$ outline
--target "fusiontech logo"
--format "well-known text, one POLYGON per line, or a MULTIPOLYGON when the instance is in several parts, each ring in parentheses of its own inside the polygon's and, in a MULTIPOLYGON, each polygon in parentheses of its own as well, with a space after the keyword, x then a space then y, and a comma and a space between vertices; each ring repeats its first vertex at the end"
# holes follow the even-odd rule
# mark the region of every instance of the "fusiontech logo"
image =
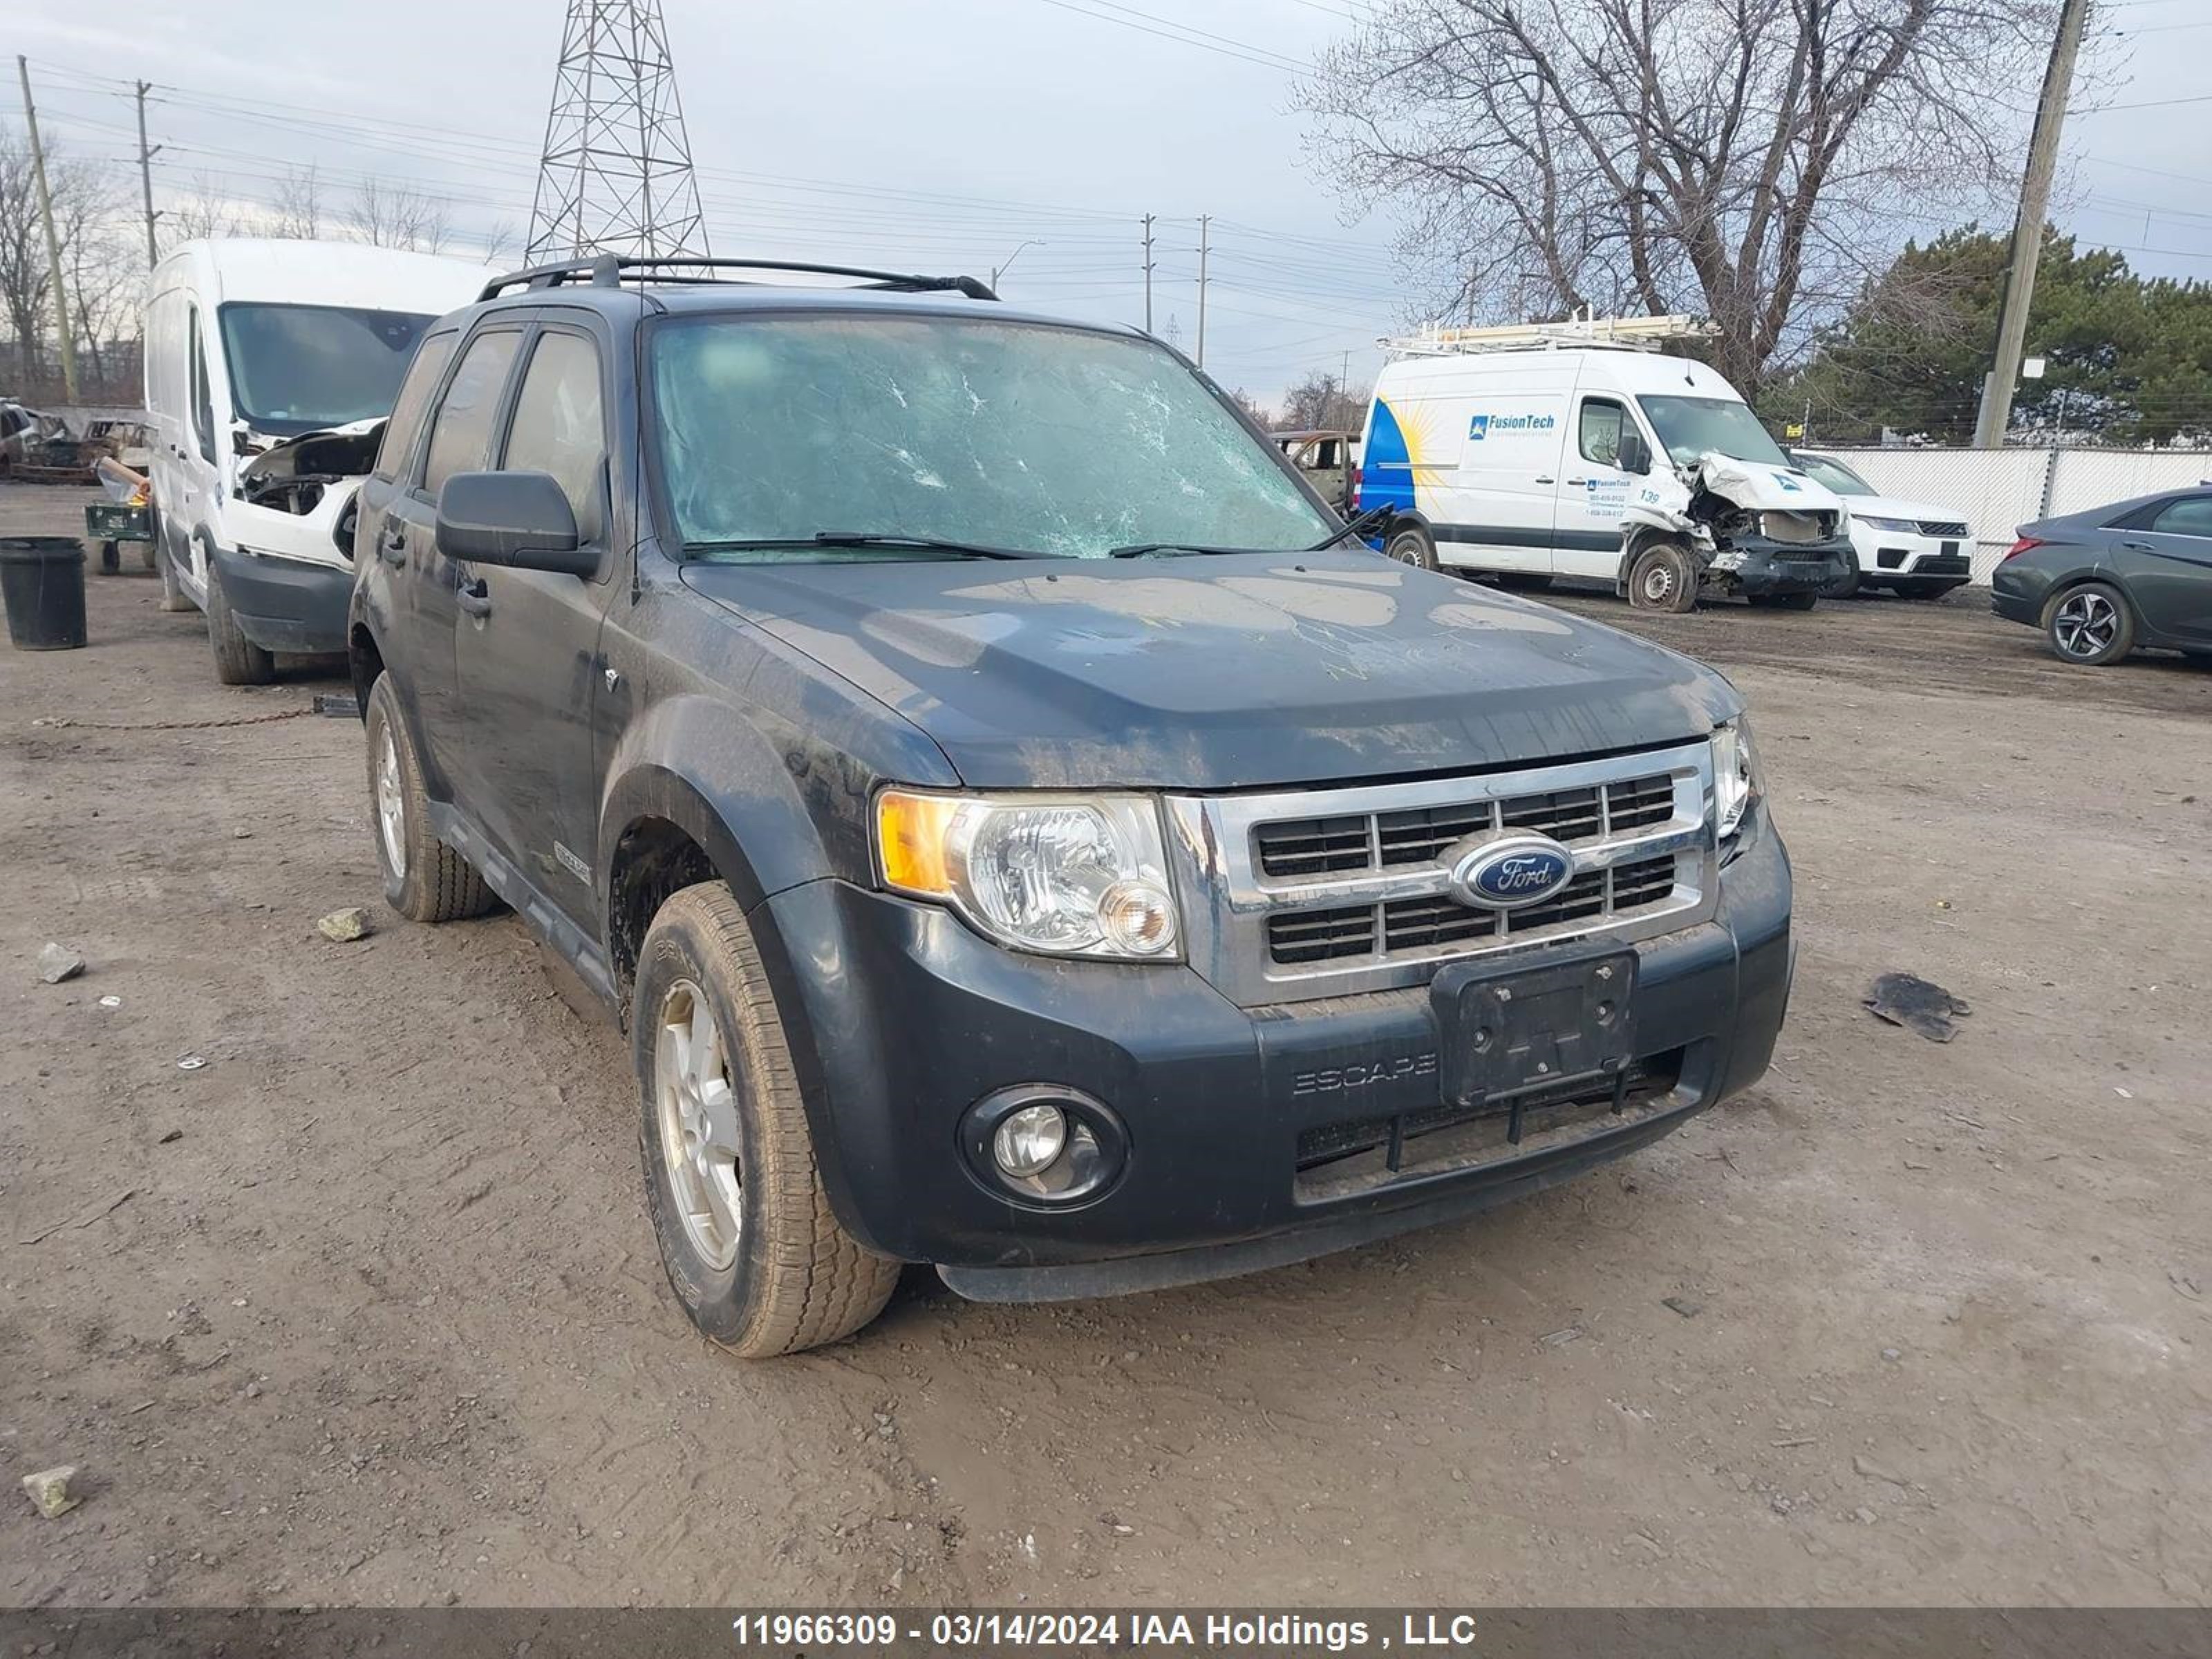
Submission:
POLYGON ((1556 417, 1551 415, 1504 415, 1474 414, 1470 418, 1468 437, 1469 441, 1482 441, 1493 429, 1502 434, 1548 431, 1556 425, 1556 417))

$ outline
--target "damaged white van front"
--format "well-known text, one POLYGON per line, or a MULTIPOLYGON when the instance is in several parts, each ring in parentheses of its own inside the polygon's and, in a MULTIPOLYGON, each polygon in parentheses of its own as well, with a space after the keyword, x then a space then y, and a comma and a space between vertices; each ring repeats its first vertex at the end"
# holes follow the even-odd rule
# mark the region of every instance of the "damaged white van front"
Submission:
POLYGON ((1356 505, 1393 509, 1379 545, 1401 561, 1492 574, 1508 585, 1543 587, 1557 576, 1607 581, 1639 608, 1688 611, 1704 592, 1738 594, 1756 605, 1807 609, 1850 572, 1847 508, 1840 498, 1793 466, 1727 380, 1708 366, 1656 349, 1663 342, 1702 331, 1690 319, 1660 319, 1439 331, 1391 344, 1398 354, 1379 376, 1369 419, 1356 505))
POLYGON ((187 242, 165 257, 149 278, 145 361, 155 544, 166 609, 204 611, 218 678, 228 684, 260 683, 274 676, 273 653, 342 652, 353 575, 352 497, 374 462, 386 418, 418 344, 436 318, 475 296, 488 273, 468 261, 389 249, 311 241, 222 239, 187 242))

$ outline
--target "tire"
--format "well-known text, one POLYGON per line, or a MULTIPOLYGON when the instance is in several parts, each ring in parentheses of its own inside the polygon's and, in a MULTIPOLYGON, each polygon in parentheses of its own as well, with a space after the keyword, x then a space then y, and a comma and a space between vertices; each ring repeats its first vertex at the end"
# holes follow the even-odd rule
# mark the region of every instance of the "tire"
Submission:
POLYGON ((2088 581, 2064 590, 2046 606, 2044 621, 2047 639, 2053 651, 2062 660, 2081 666, 2102 666, 2121 660, 2132 648, 2136 629, 2130 605, 2120 590, 2107 582, 2088 581))
POLYGON ((1628 578, 1629 599, 1632 608, 1683 615, 1693 610, 1697 603, 1699 574, 1691 553, 1678 544, 1660 543, 1647 546, 1634 558, 1628 578))
POLYGON ((364 716, 371 823, 386 900, 398 914, 417 922, 435 923, 480 915, 493 906, 495 899, 472 864, 432 833, 420 763, 390 674, 381 674, 372 687, 364 716))
POLYGON ((175 566, 174 555, 166 545, 165 527, 157 516, 155 522, 155 537, 152 545, 155 550, 155 567, 161 575, 162 592, 159 609, 165 613, 181 613, 197 609, 183 586, 175 566))
POLYGON ((240 628, 222 588, 219 574, 211 557, 205 565, 208 601, 205 611, 210 639, 219 682, 228 685, 267 684, 275 679, 275 666, 272 653, 247 639, 240 628))
POLYGON ((1497 574, 1496 580, 1501 587, 1513 591, 1528 592, 1542 592, 1550 590, 1555 579, 1551 574, 1523 572, 1501 572, 1497 574))
POLYGON ((1862 591, 1862 574, 1855 562, 1844 576, 1824 590, 1823 596, 1838 599, 1850 599, 1857 597, 1862 591))
POLYGON ((1423 569, 1435 572, 1439 567, 1434 540, 1427 530, 1417 523, 1408 522, 1394 527, 1385 540, 1383 552, 1390 559, 1423 569))
POLYGON ((864 1249, 836 1219, 820 1179, 793 1065, 764 969, 743 911, 724 882, 712 880, 680 890, 660 907, 641 948, 632 1004, 632 1045, 641 1092, 641 1151, 650 1212, 670 1285, 692 1322, 713 1341, 748 1359, 786 1354, 838 1340, 872 1322, 889 1300, 902 1265, 864 1249))
POLYGON ((1817 592, 1766 594, 1749 597, 1749 603, 1758 608, 1806 612, 1814 609, 1820 596, 1817 592))

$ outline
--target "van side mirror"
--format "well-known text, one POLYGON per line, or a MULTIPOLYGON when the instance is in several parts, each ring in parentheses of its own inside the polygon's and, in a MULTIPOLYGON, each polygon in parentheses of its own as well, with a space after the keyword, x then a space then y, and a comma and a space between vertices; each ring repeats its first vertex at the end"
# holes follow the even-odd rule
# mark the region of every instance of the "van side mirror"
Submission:
POLYGON ((441 486, 436 504, 435 534, 439 551, 455 561, 586 577, 597 574, 598 554, 580 547, 578 526, 567 495, 552 475, 541 471, 474 471, 453 474, 441 486))
POLYGON ((1637 475, 1649 474, 1652 463, 1651 452, 1641 433, 1632 427, 1624 424, 1620 441, 1618 465, 1622 471, 1637 475))

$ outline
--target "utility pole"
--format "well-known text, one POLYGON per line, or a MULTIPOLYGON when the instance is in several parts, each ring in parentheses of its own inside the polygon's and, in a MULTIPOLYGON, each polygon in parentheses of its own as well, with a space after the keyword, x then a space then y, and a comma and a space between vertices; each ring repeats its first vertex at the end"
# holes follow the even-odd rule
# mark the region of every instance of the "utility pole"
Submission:
POLYGON ((1348 392, 1349 347, 1344 350, 1342 366, 1337 386, 1338 426, 1347 425, 1352 413, 1348 392))
POLYGON ((64 283, 59 242, 55 226, 50 191, 28 76, 27 57, 18 54, 18 64, 25 116, 48 256, 49 277, 55 308, 66 401, 73 404, 78 402, 78 386, 68 296, 64 283))
POLYGON ((1155 222, 1154 216, 1148 213, 1142 216, 1143 236, 1142 242, 1144 256, 1143 264, 1145 301, 1145 328, 1147 334, 1152 333, 1153 326, 1152 293, 1152 277, 1154 267, 1152 258, 1152 227, 1155 222))
POLYGON ((1199 247, 1198 298, 1198 313, 1195 360, 1197 367, 1203 368, 1205 351, 1207 276, 1210 216, 1200 215, 1200 243, 1199 247))
POLYGON ((149 268, 158 262, 155 222, 159 216, 154 207, 150 171, 150 161, 161 147, 148 145, 145 103, 151 84, 139 80, 135 82, 137 126, 139 140, 139 166, 141 173, 147 255, 149 268))
POLYGON ((2001 449, 2008 427, 2032 301, 2049 197, 2072 81, 2090 0, 2066 0, 2039 100, 2016 217, 2010 266, 1992 370, 1984 386, 1974 441, 1977 448, 2001 449))

